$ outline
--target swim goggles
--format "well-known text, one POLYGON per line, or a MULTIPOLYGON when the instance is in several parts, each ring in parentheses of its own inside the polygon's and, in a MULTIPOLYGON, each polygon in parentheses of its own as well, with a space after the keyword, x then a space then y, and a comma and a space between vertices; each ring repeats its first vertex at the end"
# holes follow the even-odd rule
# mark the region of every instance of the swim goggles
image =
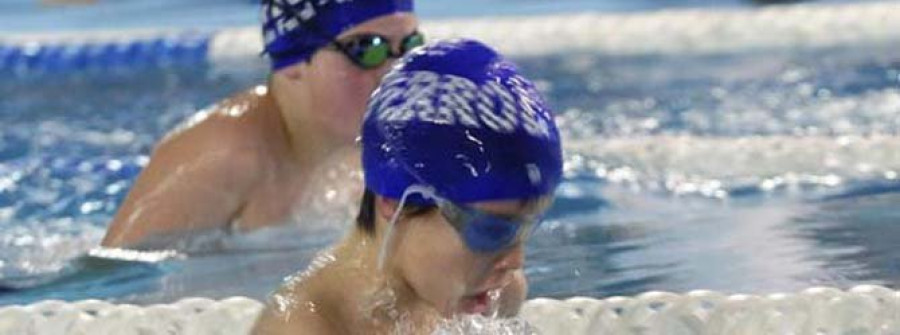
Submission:
POLYGON ((398 58, 415 48, 425 44, 425 36, 420 32, 416 31, 403 38, 400 42, 400 47, 399 52, 394 52, 390 39, 381 35, 373 34, 359 34, 340 40, 332 41, 330 46, 341 52, 356 65, 363 69, 371 69, 376 68, 384 64, 391 58, 398 58))
POLYGON ((509 248, 518 242, 525 239, 534 232, 542 220, 541 215, 532 215, 521 217, 509 217, 488 213, 468 206, 455 204, 436 195, 432 188, 420 185, 411 185, 404 193, 392 220, 391 227, 396 222, 398 215, 401 211, 408 196, 418 194, 424 198, 434 200, 441 213, 457 232, 470 250, 480 253, 489 253, 501 251, 509 248))
MULTIPOLYGON (((389 38, 376 34, 358 34, 339 40, 332 40, 326 47, 336 49, 345 55, 349 60, 362 69, 373 69, 380 66, 392 58, 398 58, 413 49, 425 44, 425 36, 418 30, 401 39, 399 52, 394 52, 389 38)), ((310 21, 297 20, 309 32, 320 36, 329 38, 318 25, 310 21)), ((276 7, 290 15, 300 17, 299 13, 290 6, 287 6, 276 1, 271 1, 270 5, 276 7)), ((263 54, 277 55, 281 53, 264 49, 263 54)))

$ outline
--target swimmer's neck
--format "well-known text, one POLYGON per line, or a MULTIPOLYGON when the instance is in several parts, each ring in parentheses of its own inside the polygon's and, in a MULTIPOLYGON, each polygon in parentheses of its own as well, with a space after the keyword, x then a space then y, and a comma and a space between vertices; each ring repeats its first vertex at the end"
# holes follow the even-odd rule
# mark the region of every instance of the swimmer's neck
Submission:
POLYGON ((304 167, 313 166, 326 159, 338 148, 352 146, 352 140, 343 139, 336 135, 328 132, 326 128, 316 123, 314 115, 318 110, 314 99, 306 94, 294 94, 284 83, 274 78, 268 81, 268 90, 260 97, 264 108, 275 112, 274 116, 280 120, 281 131, 284 135, 288 146, 286 150, 290 155, 294 163, 304 167))
MULTIPOLYGON (((378 256, 381 246, 382 236, 378 234, 372 235, 355 227, 340 244, 334 250, 336 258, 358 267, 360 282, 359 287, 364 296, 369 296, 376 293, 393 292, 396 299, 391 307, 396 311, 409 316, 408 320, 420 325, 432 324, 439 314, 433 307, 422 301, 389 259, 384 271, 378 270, 378 256)), ((359 309, 355 308, 350 310, 342 311, 345 315, 359 313, 359 309)), ((379 311, 375 310, 371 317, 379 317, 379 311)), ((362 301, 363 305, 371 301, 362 301)))
POLYGON ((383 237, 381 233, 371 234, 355 227, 338 246, 335 250, 335 258, 347 260, 359 268, 358 269, 365 278, 374 279, 370 281, 373 286, 388 286, 397 293, 398 299, 405 298, 415 297, 415 293, 396 268, 389 256, 384 269, 378 269, 378 255, 382 246, 383 237))

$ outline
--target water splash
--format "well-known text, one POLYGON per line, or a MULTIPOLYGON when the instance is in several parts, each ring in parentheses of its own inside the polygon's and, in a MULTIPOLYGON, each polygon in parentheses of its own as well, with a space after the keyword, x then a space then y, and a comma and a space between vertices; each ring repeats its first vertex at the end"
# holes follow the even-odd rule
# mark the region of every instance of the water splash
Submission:
POLYGON ((900 148, 898 137, 889 135, 853 136, 759 136, 745 137, 667 136, 666 135, 569 141, 567 148, 570 154, 566 162, 566 174, 570 177, 586 176, 642 190, 661 191, 677 195, 698 195, 711 198, 724 198, 750 192, 756 193, 815 188, 832 188, 856 181, 890 181, 896 178, 896 171, 900 170, 900 157, 896 153, 900 148))
POLYGON ((337 260, 332 250, 327 250, 319 253, 315 256, 306 270, 298 274, 285 278, 283 285, 286 289, 282 292, 277 292, 271 295, 269 299, 271 304, 275 307, 275 311, 281 315, 285 320, 289 319, 292 311, 305 304, 311 311, 315 311, 316 306, 313 301, 303 300, 298 300, 297 297, 304 296, 297 292, 302 286, 302 284, 315 274, 330 264, 337 260))
POLYGON ((524 318, 500 318, 488 317, 480 315, 462 315, 440 322, 437 328, 432 334, 435 335, 534 335, 539 334, 538 330, 527 322, 524 318))

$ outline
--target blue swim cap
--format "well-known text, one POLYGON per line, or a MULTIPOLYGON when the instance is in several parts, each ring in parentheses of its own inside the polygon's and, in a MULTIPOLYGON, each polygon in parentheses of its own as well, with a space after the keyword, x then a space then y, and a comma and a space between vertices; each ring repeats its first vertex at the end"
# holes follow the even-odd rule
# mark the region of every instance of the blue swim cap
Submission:
MULTIPOLYGON (((530 81, 519 74, 516 66, 482 43, 471 40, 454 40, 435 43, 416 49, 399 61, 373 94, 364 119, 362 131, 362 158, 366 185, 373 193, 398 200, 410 185, 423 184, 432 187, 437 195, 457 203, 540 197, 553 192, 561 180, 562 158, 559 134, 549 107, 530 81)), ((419 204, 432 203, 419 196, 408 200, 419 204)))
POLYGON ((261 18, 265 51, 270 57, 273 71, 310 59, 318 49, 329 44, 340 34, 363 22, 377 17, 400 12, 413 12, 413 0, 263 0, 261 18))

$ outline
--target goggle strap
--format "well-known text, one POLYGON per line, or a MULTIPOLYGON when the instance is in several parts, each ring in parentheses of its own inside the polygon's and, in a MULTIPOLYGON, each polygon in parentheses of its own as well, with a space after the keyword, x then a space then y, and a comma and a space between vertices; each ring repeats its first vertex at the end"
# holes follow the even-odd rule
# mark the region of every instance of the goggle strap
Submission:
POLYGON ((388 247, 392 242, 394 235, 394 228, 401 213, 407 199, 412 194, 417 193, 421 195, 425 198, 435 199, 434 192, 432 188, 420 185, 410 185, 404 192, 395 211, 392 216, 387 228, 384 239, 380 248, 377 263, 378 271, 383 272, 385 268, 385 264, 388 254, 388 247))

